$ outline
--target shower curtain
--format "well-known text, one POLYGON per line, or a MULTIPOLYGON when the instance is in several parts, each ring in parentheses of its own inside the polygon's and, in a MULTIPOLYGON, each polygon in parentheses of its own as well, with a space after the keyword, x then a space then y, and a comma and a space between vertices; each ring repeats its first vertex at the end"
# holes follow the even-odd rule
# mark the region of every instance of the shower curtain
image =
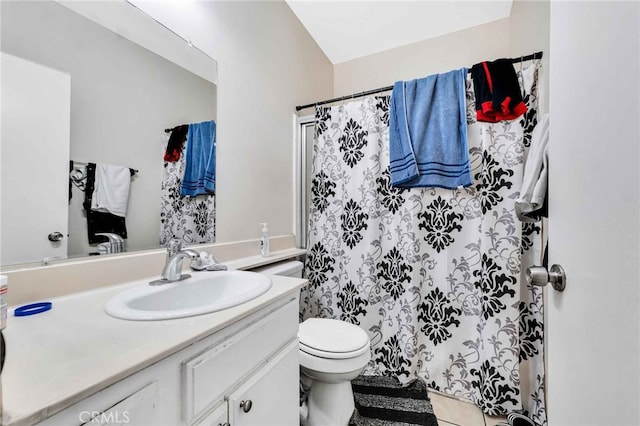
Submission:
POLYGON ((525 409, 538 424, 546 424, 544 400, 543 329, 542 290, 525 284, 524 272, 529 265, 540 263, 540 224, 521 224, 514 214, 514 201, 518 197, 531 135, 537 116, 537 79, 539 63, 518 72, 529 111, 519 120, 492 124, 476 122, 472 81, 467 79, 467 114, 470 156, 474 183, 470 188, 451 190, 428 188, 406 190, 390 186, 388 139, 389 97, 369 97, 343 105, 316 109, 316 141, 313 153, 308 257, 304 269, 310 284, 301 293, 301 320, 311 317, 337 318, 360 326, 369 333, 372 344, 372 359, 363 374, 396 376, 403 384, 417 377, 424 379, 431 389, 472 401, 490 416, 525 409))
POLYGON ((178 238, 186 245, 215 242, 215 195, 211 194, 188 197, 180 195, 180 188, 184 172, 185 163, 184 146, 179 158, 176 162, 165 162, 161 186, 160 239, 160 244, 164 245, 173 238, 178 238))

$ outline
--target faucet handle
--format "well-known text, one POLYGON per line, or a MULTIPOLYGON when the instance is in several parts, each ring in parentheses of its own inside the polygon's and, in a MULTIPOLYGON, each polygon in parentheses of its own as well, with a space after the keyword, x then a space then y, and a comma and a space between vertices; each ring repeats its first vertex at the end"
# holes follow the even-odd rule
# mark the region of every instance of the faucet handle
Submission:
POLYGON ((111 253, 119 253, 124 251, 124 239, 120 235, 113 233, 96 233, 95 235, 108 237, 108 242, 102 243, 97 247, 103 246, 101 247, 109 247, 106 254, 111 253))
POLYGON ((181 240, 180 240, 176 238, 169 240, 166 245, 168 256, 172 256, 176 254, 180 251, 182 250, 182 244, 181 240))
POLYGON ((97 233, 94 235, 103 236, 104 236, 108 238, 108 242, 111 243, 123 242, 123 240, 121 236, 117 234, 113 233, 97 233))

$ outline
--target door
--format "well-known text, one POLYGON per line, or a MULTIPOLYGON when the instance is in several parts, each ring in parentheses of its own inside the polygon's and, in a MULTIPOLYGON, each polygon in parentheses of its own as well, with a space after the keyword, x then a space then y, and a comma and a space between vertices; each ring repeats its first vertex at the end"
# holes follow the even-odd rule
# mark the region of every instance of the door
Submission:
POLYGON ((70 75, 6 54, 2 52, 1 101, 0 177, 1 210, 0 215, 0 265, 7 265, 38 261, 46 257, 66 257, 68 220, 68 172, 70 129, 70 75), (59 232, 62 236, 61 241, 53 242, 48 239, 48 234, 59 232))
POLYGON ((229 423, 234 426, 282 426, 299 424, 299 348, 297 339, 290 343, 235 391, 228 396, 229 423))
POLYGON ((550 2, 550 204, 549 261, 563 266, 567 274, 567 286, 563 294, 547 289, 548 385, 548 416, 550 425, 640 425, 639 276, 640 196, 639 151, 640 45, 640 2, 550 2))

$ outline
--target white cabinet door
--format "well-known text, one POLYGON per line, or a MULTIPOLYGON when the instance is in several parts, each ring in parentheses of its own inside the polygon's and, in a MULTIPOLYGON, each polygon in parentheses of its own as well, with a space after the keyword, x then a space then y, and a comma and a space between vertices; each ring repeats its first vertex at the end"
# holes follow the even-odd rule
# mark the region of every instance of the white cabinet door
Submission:
POLYGON ((235 391, 226 398, 229 404, 229 421, 232 426, 294 426, 299 424, 299 355, 298 343, 296 339, 279 352, 235 391))
POLYGON ((195 424, 194 426, 228 426, 229 424, 227 421, 228 416, 227 409, 227 403, 226 401, 203 419, 195 424))
POLYGON ((201 353, 184 361, 182 366, 184 419, 185 424, 191 424, 222 401, 229 391, 238 387, 246 376, 267 360, 271 359, 295 337, 297 332, 298 302, 290 301, 285 305, 240 331, 229 338, 219 342, 201 353))
POLYGON ((67 257, 68 211, 68 185, 70 126, 70 75, 2 52, 1 100, 0 179, 1 185, 0 244, 2 248, 0 264, 5 265, 41 261, 46 257, 67 257), (48 235, 55 232, 62 234, 62 240, 55 242, 49 241, 48 235))

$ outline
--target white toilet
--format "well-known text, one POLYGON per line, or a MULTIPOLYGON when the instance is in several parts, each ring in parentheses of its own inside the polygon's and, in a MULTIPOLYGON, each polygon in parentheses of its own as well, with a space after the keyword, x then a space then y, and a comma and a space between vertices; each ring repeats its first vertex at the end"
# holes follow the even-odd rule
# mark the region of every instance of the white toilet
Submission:
MULTIPOLYGON (((301 378, 308 390, 308 411, 301 414, 301 423, 305 426, 347 426, 354 409, 354 399, 350 381, 360 374, 371 358, 369 337, 360 327, 346 322, 332 319, 310 318, 300 324, 299 330, 301 378)), ((284 275, 301 277, 302 262, 292 261, 256 269, 256 271, 270 275, 284 275)))
POLYGON ((354 400, 351 383, 363 370, 371 358, 369 338, 364 330, 355 325, 342 321, 332 319, 310 318, 299 325, 300 359, 302 378, 310 388, 308 392, 308 415, 302 421, 304 426, 347 426, 354 409, 354 400))

